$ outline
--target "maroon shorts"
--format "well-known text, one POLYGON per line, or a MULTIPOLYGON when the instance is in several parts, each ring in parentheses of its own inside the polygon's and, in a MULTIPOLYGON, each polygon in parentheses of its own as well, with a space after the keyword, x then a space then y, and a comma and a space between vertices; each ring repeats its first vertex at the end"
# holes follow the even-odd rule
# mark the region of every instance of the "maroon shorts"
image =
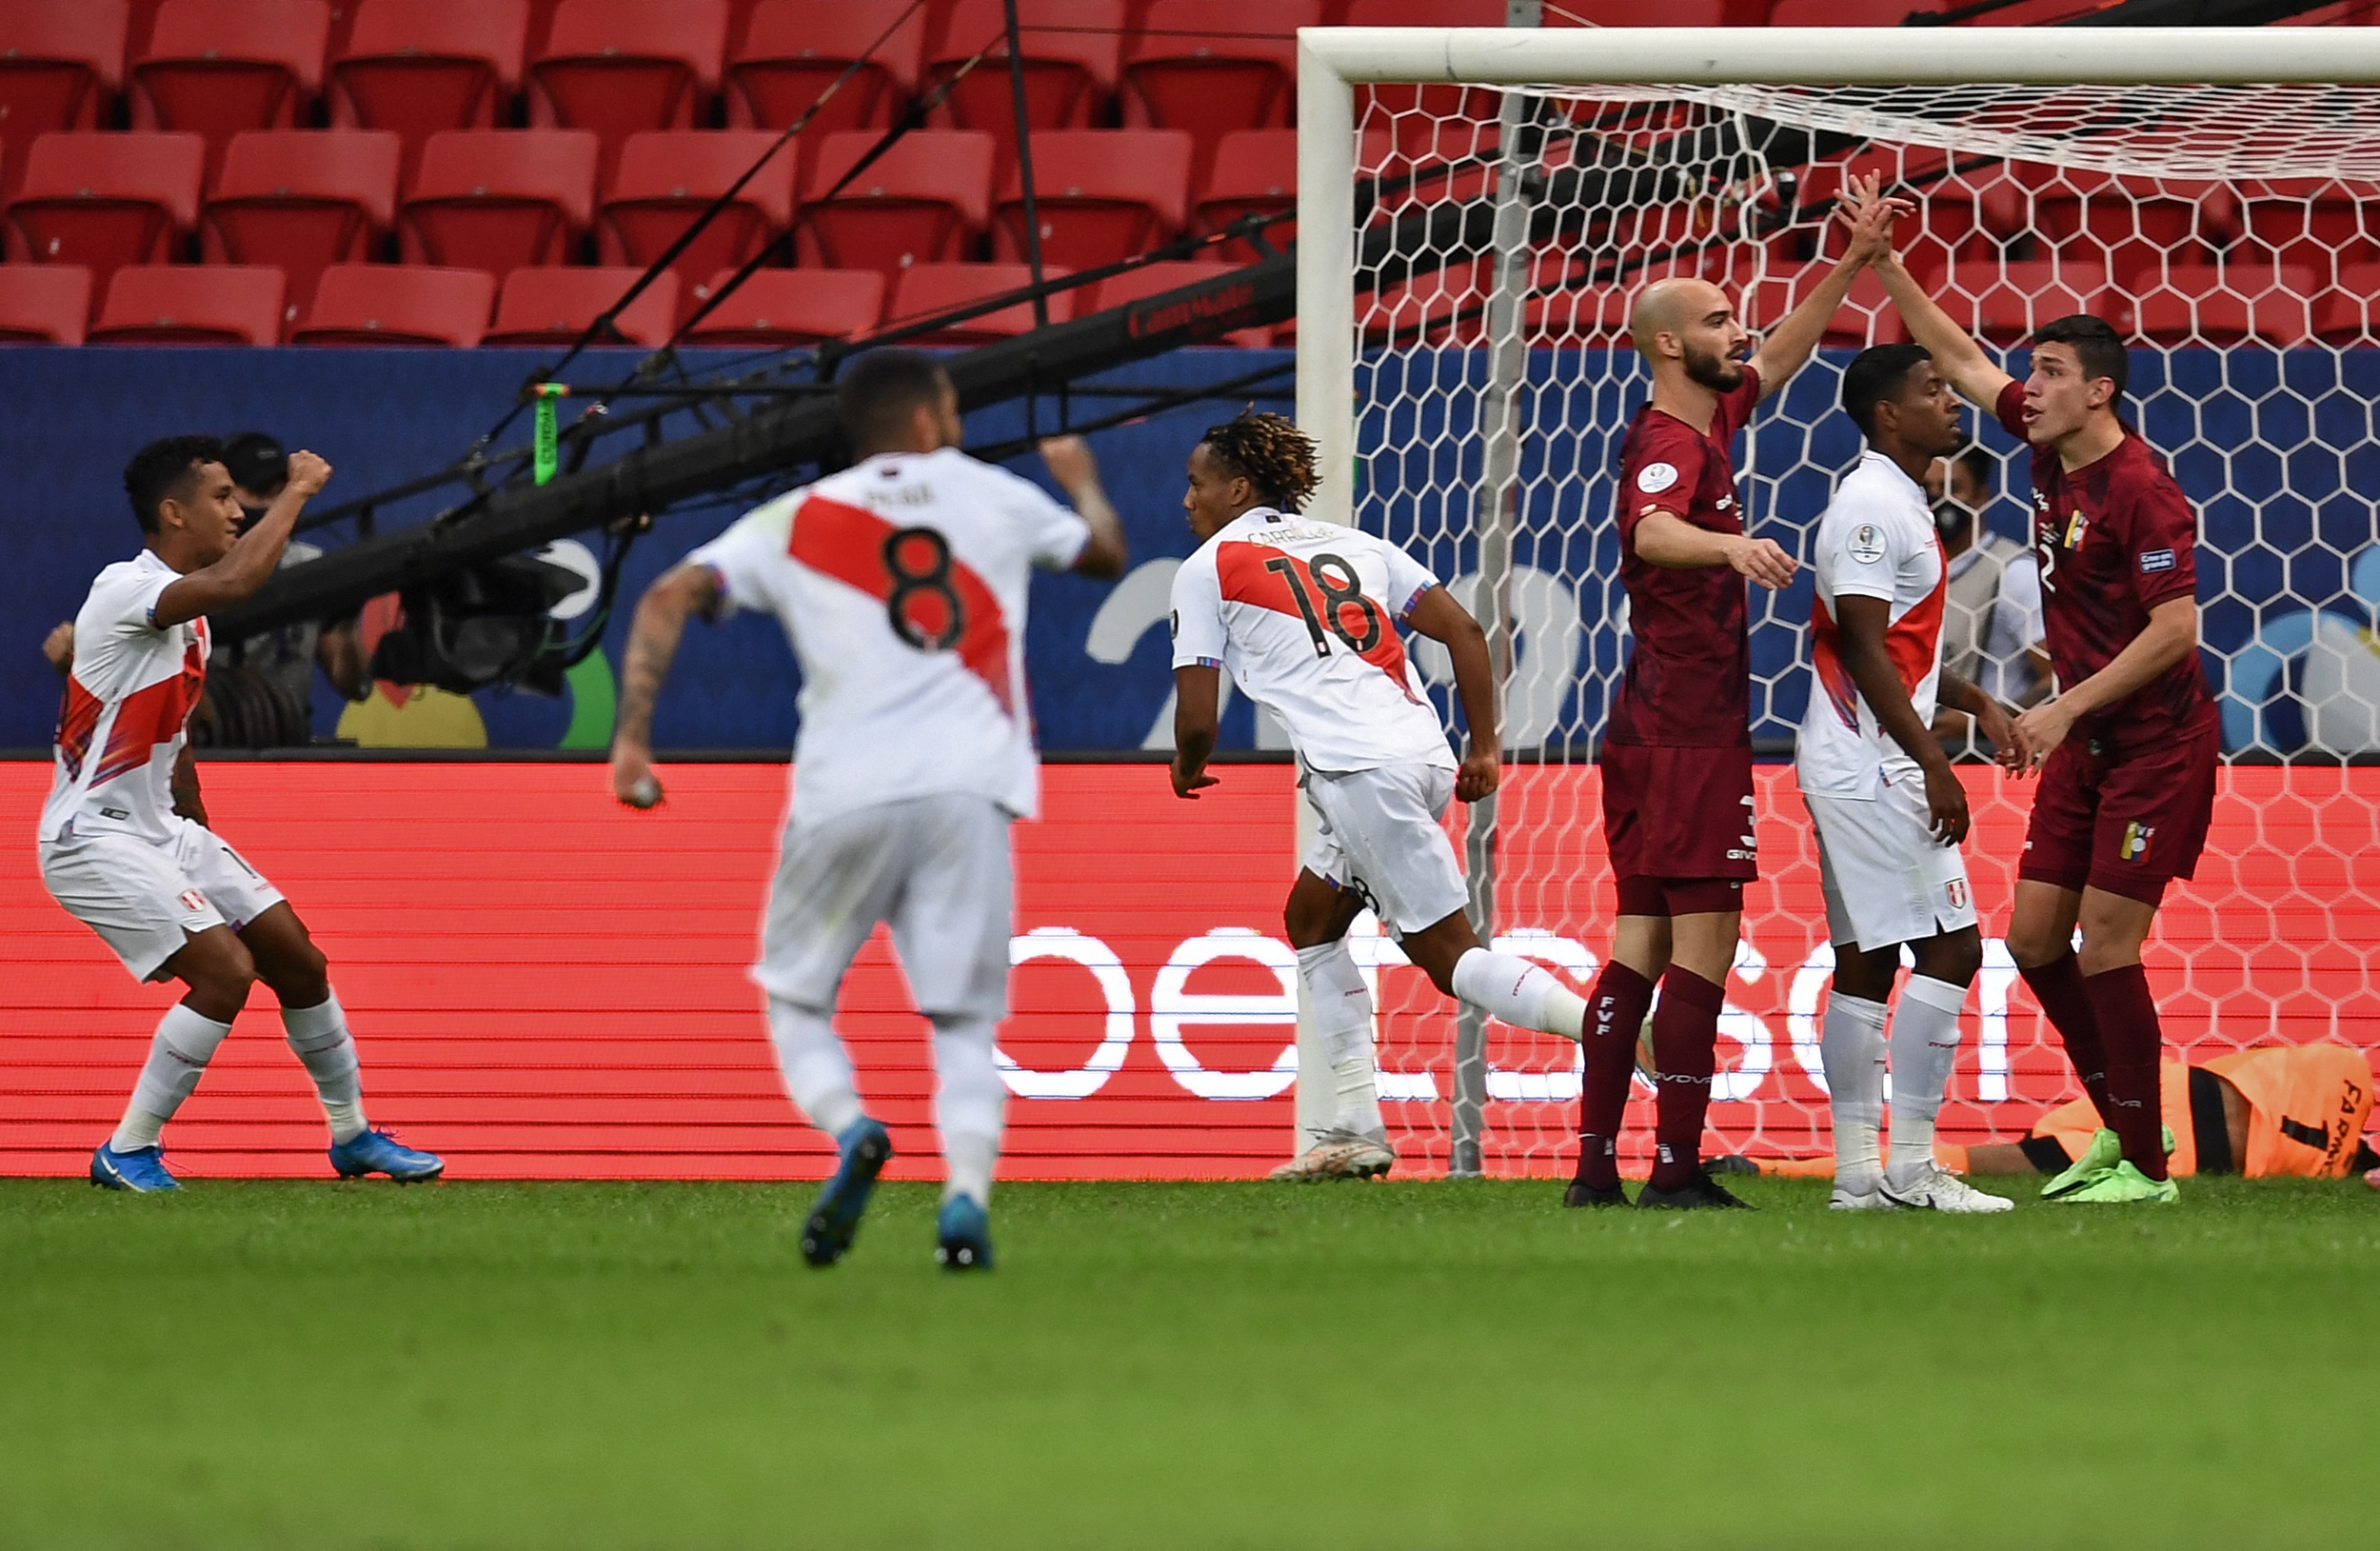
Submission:
POLYGON ((1698 914, 1741 909, 1741 885, 1757 877, 1752 752, 1748 747, 1671 747, 1605 744, 1599 754, 1606 838, 1613 870, 1619 886, 1619 913, 1626 915, 1698 914))
POLYGON ((2169 882, 2192 877, 2209 831, 2218 766, 2219 727, 2211 726, 2179 738, 2118 753, 2096 750, 2086 741, 2070 739, 2055 749, 2043 767, 2033 805, 2018 878, 2078 892, 2087 886, 2155 905, 2169 882))

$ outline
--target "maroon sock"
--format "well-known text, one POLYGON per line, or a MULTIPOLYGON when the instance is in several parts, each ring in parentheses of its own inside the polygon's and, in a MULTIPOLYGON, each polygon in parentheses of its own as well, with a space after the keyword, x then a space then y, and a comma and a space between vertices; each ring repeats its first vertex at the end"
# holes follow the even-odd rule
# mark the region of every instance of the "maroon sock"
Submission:
POLYGON ((1580 1154, 1577 1179, 1592 1186, 1607 1190, 1619 1184, 1615 1148, 1629 1096, 1639 1034, 1655 991, 1654 984, 1624 964, 1613 959, 1604 964, 1588 998, 1589 1015, 1584 1032, 1584 1071, 1580 1113, 1580 1154))
POLYGON ((2108 1059, 2094 1001, 2079 969, 2076 956, 2071 951, 2046 964, 2021 969, 2022 976, 2060 1037, 2073 1066, 2107 1128, 2116 1129, 2107 1082, 2108 1059))
POLYGON ((1699 1170, 1699 1144, 1706 1119, 1715 1066, 1717 1022, 1723 1004, 1723 988, 1675 964, 1665 973, 1653 1026, 1654 1060, 1658 1072, 1656 1105, 1656 1158, 1650 1183, 1660 1189, 1677 1189, 1691 1183, 1699 1170))
POLYGON ((2112 1124, 2122 1144, 2124 1157, 2151 1180, 2163 1180, 2168 1172, 2162 1142, 2160 1080, 2161 1026, 2143 966, 2133 964, 2083 978, 2107 1052, 2107 1087, 2113 1115, 2112 1124))

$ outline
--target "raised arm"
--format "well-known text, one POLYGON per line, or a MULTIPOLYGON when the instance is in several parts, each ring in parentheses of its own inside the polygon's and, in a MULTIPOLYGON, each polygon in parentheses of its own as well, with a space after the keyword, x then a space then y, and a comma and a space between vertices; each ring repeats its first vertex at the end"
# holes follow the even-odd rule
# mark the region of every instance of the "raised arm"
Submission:
POLYGON ((706 565, 680 565, 655 581, 639 601, 625 650, 611 755, 612 785, 618 801, 645 809, 659 804, 663 791, 651 769, 651 726, 657 700, 690 615, 709 616, 719 607, 719 581, 706 565))
POLYGON ((1844 255, 1803 300, 1768 332, 1750 363, 1758 375, 1762 399, 1776 391, 1806 363, 1823 336, 1826 328, 1840 308, 1857 272, 1880 256, 1889 255, 1892 220, 1912 209, 1906 202, 1879 195, 1877 175, 1846 183, 1837 211, 1852 235, 1844 255))
POLYGON ((1991 360, 1977 341, 1954 322, 1917 284, 1895 253, 1888 251, 1871 263, 1914 342, 1926 349, 1942 374, 1962 396, 1990 413, 1996 413, 2000 395, 2013 378, 1991 360))
POLYGON ((1095 579, 1110 580, 1122 576, 1128 563, 1128 548, 1119 516, 1103 491, 1095 458, 1085 441, 1077 435, 1046 439, 1040 444, 1040 452, 1052 476, 1066 492, 1074 509, 1091 527, 1091 536, 1071 567, 1075 573, 1095 579))
POLYGON ((1495 674, 1485 634, 1478 623, 1441 587, 1431 587, 1418 599, 1406 619, 1416 631, 1446 646, 1451 659, 1458 696, 1463 709, 1468 730, 1468 749, 1458 772, 1456 796, 1469 804, 1495 792, 1500 782, 1500 752, 1495 674))
POLYGON ((295 520, 308 499, 325 486, 331 472, 330 465, 308 450, 289 453, 288 484, 260 519, 214 564, 178 578, 162 590, 151 612, 151 624, 161 629, 246 602, 277 569, 295 520))

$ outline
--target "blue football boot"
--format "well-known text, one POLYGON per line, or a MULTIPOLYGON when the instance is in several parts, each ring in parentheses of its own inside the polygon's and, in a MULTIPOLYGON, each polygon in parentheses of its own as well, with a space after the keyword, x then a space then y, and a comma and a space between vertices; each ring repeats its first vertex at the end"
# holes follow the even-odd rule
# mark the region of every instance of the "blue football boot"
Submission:
POLYGON ((863 1116, 838 1138, 840 1157, 838 1167, 823 1188, 805 1223, 799 1245, 804 1261, 816 1267, 831 1266, 848 1251, 880 1173, 894 1153, 887 1130, 881 1123, 863 1116))
POLYGON ((90 1183, 100 1187, 142 1193, 175 1191, 181 1186, 162 1163, 162 1147, 156 1144, 120 1152, 105 1142, 95 1150, 89 1169, 90 1183))
POLYGON ((950 1271, 990 1270, 994 1261, 986 1209, 970 1196, 958 1195, 943 1203, 937 1218, 938 1245, 935 1253, 936 1263, 950 1271))
POLYGON ((373 1173, 382 1173, 400 1183, 435 1180, 443 1173, 443 1160, 436 1155, 403 1145, 385 1130, 369 1129, 345 1143, 335 1143, 328 1150, 329 1162, 342 1178, 358 1178, 373 1173))

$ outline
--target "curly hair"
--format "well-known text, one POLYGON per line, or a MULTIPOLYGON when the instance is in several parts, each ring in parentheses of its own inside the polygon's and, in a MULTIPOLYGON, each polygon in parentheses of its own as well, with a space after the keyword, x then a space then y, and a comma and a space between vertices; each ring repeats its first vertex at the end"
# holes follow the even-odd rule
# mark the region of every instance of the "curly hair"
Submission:
POLYGON ((201 434, 168 437, 146 445, 132 457, 124 473, 125 488, 142 531, 155 534, 160 527, 159 507, 164 500, 185 490, 198 465, 222 462, 225 448, 220 439, 201 434))
POLYGON ((1298 513, 1320 482, 1316 467, 1317 443, 1300 431, 1289 418, 1276 413, 1244 410, 1229 422, 1207 428, 1200 440, 1211 455, 1233 473, 1247 479, 1256 489, 1287 512, 1298 513))

